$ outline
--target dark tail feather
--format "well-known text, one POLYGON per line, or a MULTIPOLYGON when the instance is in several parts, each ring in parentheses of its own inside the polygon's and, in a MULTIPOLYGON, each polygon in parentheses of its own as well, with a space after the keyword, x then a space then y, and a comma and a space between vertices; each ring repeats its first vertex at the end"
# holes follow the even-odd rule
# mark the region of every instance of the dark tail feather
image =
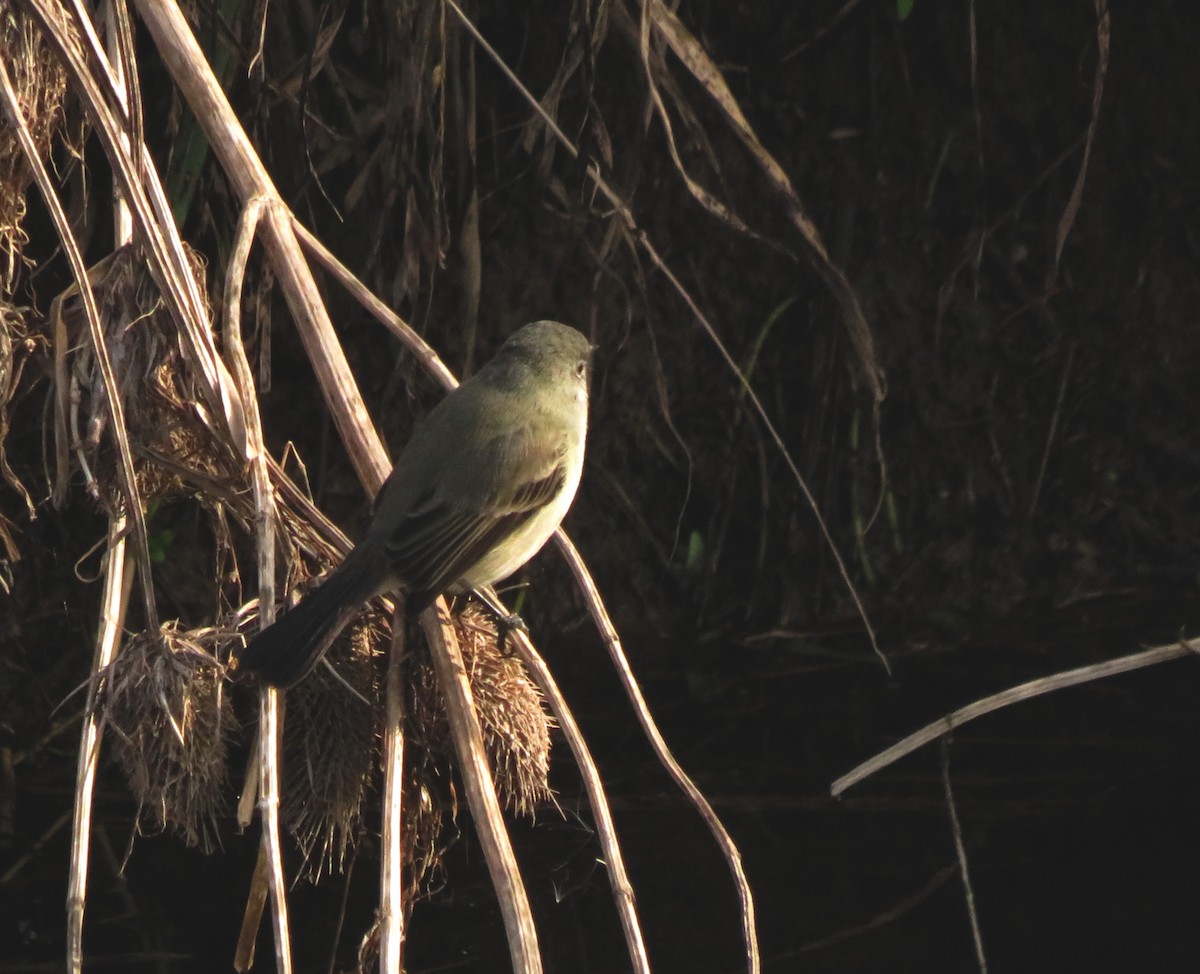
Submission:
POLYGON ((349 558, 294 607, 282 614, 277 621, 254 637, 237 656, 237 671, 254 672, 261 681, 282 688, 296 684, 312 671, 365 601, 377 592, 365 559, 354 552, 349 558))

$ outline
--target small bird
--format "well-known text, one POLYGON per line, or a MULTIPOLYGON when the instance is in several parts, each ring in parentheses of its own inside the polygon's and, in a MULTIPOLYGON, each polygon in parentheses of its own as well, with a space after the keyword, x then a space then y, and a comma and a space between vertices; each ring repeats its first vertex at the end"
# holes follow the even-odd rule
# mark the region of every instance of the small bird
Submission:
POLYGON ((506 578, 537 553, 561 523, 577 491, 584 459, 592 346, 578 330, 548 319, 525 325, 507 339, 487 365, 443 399, 416 429, 378 495, 375 513, 363 539, 321 583, 238 653, 234 667, 277 687, 290 687, 309 674, 365 601, 387 591, 405 590, 408 612, 417 614, 442 594, 462 594, 506 578))

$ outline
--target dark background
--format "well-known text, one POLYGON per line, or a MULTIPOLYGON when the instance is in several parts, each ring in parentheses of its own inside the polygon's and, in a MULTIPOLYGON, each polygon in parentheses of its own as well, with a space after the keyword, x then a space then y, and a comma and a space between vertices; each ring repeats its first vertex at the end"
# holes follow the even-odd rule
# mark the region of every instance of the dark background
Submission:
MULTIPOLYGON (((229 95, 287 200, 343 260, 426 335, 455 369, 482 360, 518 324, 547 315, 576 324, 598 343, 588 467, 566 527, 592 568, 664 735, 739 843, 756 897, 765 971, 977 970, 941 765, 947 759, 989 970, 1194 971, 1200 963, 1196 663, 1184 660, 1030 701, 972 723, 832 800, 830 781, 926 722, 1009 685, 1193 635, 1197 614, 1197 418, 1200 160, 1196 8, 1188 2, 1111 2, 1111 56, 1080 204, 1050 287, 1056 233, 1082 163, 1099 56, 1093 3, 916 3, 903 20, 892 2, 685 3, 678 13, 719 66, 761 141, 780 163, 864 307, 889 393, 876 411, 835 302, 771 188, 703 91, 668 53, 675 135, 688 170, 760 236, 743 235, 697 205, 672 166, 639 59, 613 7, 549 4, 474 7, 478 26, 539 98, 578 52, 556 110, 561 125, 603 169, 744 369, 814 495, 895 672, 885 674, 795 479, 695 318, 592 191, 582 165, 527 131, 531 111, 489 61, 437 7, 363 3, 268 6, 264 70, 246 73, 259 22, 246 10, 220 31, 203 3, 192 20, 210 50, 227 51, 229 95), (442 141, 431 84, 445 37, 447 83, 475 91, 476 150, 464 149, 462 102, 448 97, 442 141), (463 310, 470 265, 461 248, 472 185, 479 195, 480 312, 474 333, 463 310)), ((59 970, 79 699, 53 710, 87 676, 99 586, 78 581, 74 565, 103 534, 103 521, 82 496, 62 513, 42 503, 35 521, 0 487, 23 554, 0 606, 0 745, 8 758, 0 866, 0 971, 59 970)), ((555 553, 533 562, 527 620, 591 741, 614 803, 655 971, 724 973, 743 969, 734 887, 707 831, 654 761, 555 553)), ((257 841, 224 828, 220 850, 206 856, 169 834, 138 838, 120 872, 136 811, 118 768, 102 763, 86 933, 91 969, 227 970, 257 841)), ((611 972, 628 966, 578 780, 561 745, 551 775, 562 806, 513 827, 550 971, 611 972)), ((298 444, 321 506, 353 534, 367 511, 277 294, 264 288, 255 310, 270 321, 272 381, 263 398, 269 445, 298 444)), ((503 971, 508 963, 498 912, 465 809, 440 890, 415 910, 409 970, 503 971)), ((373 914, 378 857, 367 834, 349 876, 292 892, 298 971, 348 969, 373 914)), ((437 394, 399 347, 330 285, 329 303, 366 397, 393 450, 437 394)), ((154 516, 173 542, 158 594, 164 615, 205 623, 210 538, 193 505, 181 501, 154 516)), ((238 207, 210 159, 180 212, 185 236, 207 256, 217 295, 238 207)), ((179 202, 187 121, 146 38, 139 38, 149 140, 179 202)), ((37 500, 48 492, 42 458, 47 359, 34 359, 11 411, 7 456, 37 500)), ((31 199, 29 258, 43 263, 15 298, 37 317, 67 278, 37 202, 31 199)), ((103 216, 95 216, 94 257, 103 256, 103 216)))

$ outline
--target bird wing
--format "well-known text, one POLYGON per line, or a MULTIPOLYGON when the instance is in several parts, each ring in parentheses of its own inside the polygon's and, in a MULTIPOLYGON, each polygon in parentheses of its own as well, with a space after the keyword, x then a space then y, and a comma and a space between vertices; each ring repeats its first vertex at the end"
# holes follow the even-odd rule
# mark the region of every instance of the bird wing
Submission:
POLYGON ((466 497, 450 497, 435 489, 414 503, 409 513, 393 531, 384 548, 389 564, 409 589, 409 611, 418 611, 464 576, 474 566, 560 494, 567 478, 566 443, 562 438, 548 444, 527 428, 494 437, 459 459, 462 464, 471 466, 474 474, 470 481, 479 488, 466 497))

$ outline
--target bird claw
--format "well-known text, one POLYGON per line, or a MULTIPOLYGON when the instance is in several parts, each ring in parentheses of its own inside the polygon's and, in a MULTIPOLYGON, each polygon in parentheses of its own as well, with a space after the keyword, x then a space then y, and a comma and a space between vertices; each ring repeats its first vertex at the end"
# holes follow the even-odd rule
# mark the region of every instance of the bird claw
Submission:
POLYGON ((498 637, 497 646, 502 656, 513 656, 515 651, 506 647, 506 638, 509 632, 514 630, 519 631, 528 636, 529 630, 527 625, 519 614, 514 613, 497 616, 497 631, 498 637))

